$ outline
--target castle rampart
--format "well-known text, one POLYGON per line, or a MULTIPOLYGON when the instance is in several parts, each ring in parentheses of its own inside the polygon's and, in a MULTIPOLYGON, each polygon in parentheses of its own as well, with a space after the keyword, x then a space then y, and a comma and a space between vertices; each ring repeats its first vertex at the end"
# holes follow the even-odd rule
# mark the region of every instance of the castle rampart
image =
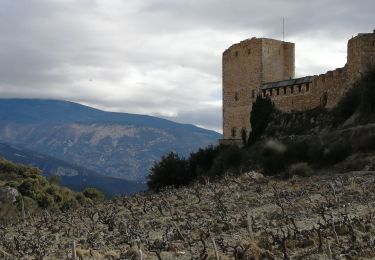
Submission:
POLYGON ((309 76, 295 79, 294 74, 295 59, 294 52, 294 44, 271 39, 257 38, 246 40, 232 46, 223 53, 223 129, 225 144, 229 141, 240 142, 242 138, 246 138, 251 130, 250 121, 250 116, 252 104, 258 94, 270 97, 278 109, 288 112, 293 111, 301 111, 321 106, 329 109, 334 107, 345 94, 355 80, 371 66, 375 66, 375 32, 373 33, 359 34, 348 41, 347 56, 347 62, 345 66, 320 75, 309 76))

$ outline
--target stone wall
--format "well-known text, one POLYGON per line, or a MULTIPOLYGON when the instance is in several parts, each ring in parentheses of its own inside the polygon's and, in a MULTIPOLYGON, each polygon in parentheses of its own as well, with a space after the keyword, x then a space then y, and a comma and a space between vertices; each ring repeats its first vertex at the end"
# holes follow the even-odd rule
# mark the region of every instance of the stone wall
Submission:
POLYGON ((255 100, 260 90, 259 88, 262 83, 268 80, 283 80, 294 76, 294 44, 270 39, 263 39, 253 38, 241 42, 232 46, 224 52, 223 57, 223 129, 224 139, 241 139, 243 131, 248 135, 251 130, 250 121, 251 105, 255 100))
POLYGON ((294 43, 289 43, 271 39, 259 38, 252 38, 233 45, 223 53, 223 130, 224 140, 232 140, 238 143, 241 138, 241 131, 245 132, 247 137, 251 130, 250 121, 250 116, 252 104, 258 94, 269 95, 277 108, 283 111, 301 111, 319 106, 323 106, 327 108, 333 108, 346 93, 354 81, 371 66, 375 66, 375 33, 359 34, 348 41, 347 56, 347 64, 342 68, 319 75, 309 77, 309 82, 301 84, 289 85, 285 87, 277 81, 284 82, 294 77, 295 65, 294 43), (262 89, 269 82, 276 87, 262 89))
POLYGON ((273 90, 272 96, 270 90, 267 90, 266 94, 271 98, 277 108, 283 111, 301 111, 319 106, 325 107, 329 109, 333 108, 346 93, 351 86, 370 65, 375 65, 375 33, 370 34, 360 34, 348 41, 348 46, 347 63, 344 68, 339 68, 333 71, 329 71, 324 74, 313 76, 312 81, 308 88, 307 88, 306 84, 300 86, 296 85, 287 87, 287 91, 285 95, 283 90, 279 90, 279 95, 276 94, 277 90, 273 90), (292 89, 294 90, 292 94, 292 89))
POLYGON ((345 68, 343 69, 338 69, 316 76, 312 76, 311 82, 302 84, 290 85, 290 86, 272 89, 267 90, 265 94, 271 98, 277 108, 285 112, 296 111, 301 111, 321 106, 329 108, 334 107, 346 91, 346 87, 347 77, 345 68))

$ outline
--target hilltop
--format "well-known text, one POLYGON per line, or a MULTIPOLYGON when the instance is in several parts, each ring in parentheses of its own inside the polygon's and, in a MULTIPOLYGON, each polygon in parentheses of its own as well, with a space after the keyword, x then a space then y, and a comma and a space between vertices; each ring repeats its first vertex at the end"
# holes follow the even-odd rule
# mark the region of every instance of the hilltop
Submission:
POLYGON ((41 210, 47 210, 60 212, 75 208, 79 206, 92 203, 95 199, 104 198, 104 196, 101 192, 91 188, 86 188, 82 193, 73 191, 65 187, 59 186, 59 177, 53 176, 46 178, 39 169, 29 166, 19 164, 15 164, 0 157, 0 223, 6 223, 9 221, 16 221, 41 212, 41 210))

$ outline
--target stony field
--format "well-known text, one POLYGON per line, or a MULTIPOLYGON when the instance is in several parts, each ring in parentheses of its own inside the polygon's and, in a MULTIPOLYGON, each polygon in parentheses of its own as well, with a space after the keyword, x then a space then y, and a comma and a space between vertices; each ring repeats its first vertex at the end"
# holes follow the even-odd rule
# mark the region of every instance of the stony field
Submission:
POLYGON ((44 211, 40 216, 30 216, 20 222, 0 225, 0 259, 73 259, 73 250, 79 259, 240 259, 372 259, 375 255, 375 172, 365 171, 337 175, 281 180, 252 173, 244 174, 238 177, 227 177, 218 182, 175 190, 170 189, 157 194, 149 194, 118 198, 91 206, 68 212, 60 213, 44 211))

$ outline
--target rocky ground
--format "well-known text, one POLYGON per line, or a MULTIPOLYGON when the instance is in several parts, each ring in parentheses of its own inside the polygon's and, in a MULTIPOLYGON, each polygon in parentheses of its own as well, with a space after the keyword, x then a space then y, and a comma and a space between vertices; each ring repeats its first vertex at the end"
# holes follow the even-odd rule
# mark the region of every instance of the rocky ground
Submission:
POLYGON ((118 198, 95 205, 64 213, 44 211, 40 216, 30 216, 23 220, 11 223, 0 224, 0 259, 73 259, 73 243, 78 258, 85 259, 250 259, 373 259, 375 255, 375 171, 362 171, 326 176, 316 176, 305 178, 295 177, 289 180, 281 180, 252 173, 244 174, 238 177, 227 177, 218 182, 194 185, 188 188, 166 190, 158 194, 149 194, 118 198))

